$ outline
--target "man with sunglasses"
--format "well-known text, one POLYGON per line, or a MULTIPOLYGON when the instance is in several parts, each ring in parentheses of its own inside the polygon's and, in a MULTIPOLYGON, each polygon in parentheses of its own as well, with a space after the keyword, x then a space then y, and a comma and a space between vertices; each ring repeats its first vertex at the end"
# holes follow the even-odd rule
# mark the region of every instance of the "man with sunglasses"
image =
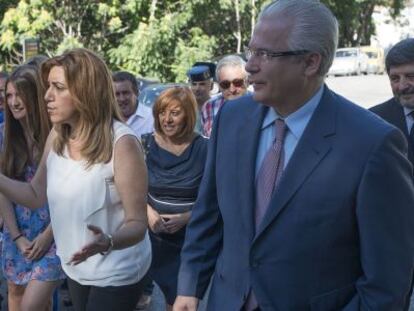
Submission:
POLYGON ((173 311, 195 311, 213 275, 207 310, 267 311, 314 310, 324 311, 403 310, 406 305, 413 273, 414 253, 414 188, 410 164, 406 156, 407 145, 403 135, 398 129, 332 91, 323 82, 334 57, 338 40, 338 23, 330 10, 319 0, 277 0, 267 5, 261 13, 246 51, 249 79, 254 88, 253 96, 245 96, 225 104, 215 118, 204 175, 182 249, 177 296, 173 311))
POLYGON ((227 55, 218 62, 216 70, 216 76, 219 87, 221 93, 207 101, 203 106, 201 110, 201 114, 203 127, 203 133, 206 137, 210 137, 212 127, 214 118, 220 109, 227 100, 235 99, 245 94, 247 90, 247 73, 245 70, 245 61, 240 57, 236 55, 227 55))

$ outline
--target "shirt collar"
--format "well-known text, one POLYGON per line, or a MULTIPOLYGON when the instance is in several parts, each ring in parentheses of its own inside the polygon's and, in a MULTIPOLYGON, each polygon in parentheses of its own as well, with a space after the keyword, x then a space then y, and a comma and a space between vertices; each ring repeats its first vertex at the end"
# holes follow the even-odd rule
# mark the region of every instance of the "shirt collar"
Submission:
MULTIPOLYGON (((294 112, 284 119, 286 124, 290 132, 294 135, 296 139, 300 138, 312 115, 319 103, 322 97, 324 86, 322 85, 319 89, 301 108, 294 112)), ((262 129, 263 129, 273 124, 277 118, 283 119, 274 109, 269 109, 263 121, 262 125, 262 129)))
POLYGON ((410 115, 414 110, 414 109, 408 108, 404 106, 403 107, 404 113, 406 117, 409 117, 410 115))
POLYGON ((134 113, 129 118, 129 120, 132 120, 136 118, 145 118, 146 114, 145 113, 145 108, 142 107, 144 106, 137 101, 137 108, 134 113))

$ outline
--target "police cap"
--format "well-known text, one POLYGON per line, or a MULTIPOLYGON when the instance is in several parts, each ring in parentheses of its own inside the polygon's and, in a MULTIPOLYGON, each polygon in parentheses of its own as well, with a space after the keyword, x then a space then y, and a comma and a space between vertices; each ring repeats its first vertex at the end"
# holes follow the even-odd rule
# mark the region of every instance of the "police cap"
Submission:
POLYGON ((216 80, 216 64, 211 62, 197 62, 192 66, 205 66, 209 67, 211 77, 215 80, 216 80))
POLYGON ((202 81, 204 81, 212 78, 209 67, 207 66, 194 66, 187 71, 187 75, 191 81, 197 82, 202 81))

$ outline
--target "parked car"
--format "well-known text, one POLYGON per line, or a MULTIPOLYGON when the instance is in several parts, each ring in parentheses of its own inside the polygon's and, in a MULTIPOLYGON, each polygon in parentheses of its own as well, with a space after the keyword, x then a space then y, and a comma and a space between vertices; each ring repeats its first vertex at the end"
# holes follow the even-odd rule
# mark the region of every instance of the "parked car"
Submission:
POLYGON ((139 91, 141 92, 143 89, 152 84, 159 84, 160 82, 160 81, 153 79, 138 77, 136 78, 139 91))
POLYGON ((384 49, 380 47, 366 46, 362 46, 361 49, 368 57, 368 62, 367 71, 368 73, 377 74, 383 74, 385 70, 384 51, 384 49))
POLYGON ((169 88, 176 87, 188 86, 188 84, 180 83, 159 83, 155 84, 150 84, 143 89, 140 93, 138 97, 139 104, 143 104, 144 105, 152 108, 155 102, 158 97, 162 92, 163 91, 169 88))
POLYGON ((368 56, 359 48, 354 48, 341 48, 336 51, 335 57, 332 65, 327 75, 339 76, 340 75, 360 75, 361 73, 368 74, 368 56))

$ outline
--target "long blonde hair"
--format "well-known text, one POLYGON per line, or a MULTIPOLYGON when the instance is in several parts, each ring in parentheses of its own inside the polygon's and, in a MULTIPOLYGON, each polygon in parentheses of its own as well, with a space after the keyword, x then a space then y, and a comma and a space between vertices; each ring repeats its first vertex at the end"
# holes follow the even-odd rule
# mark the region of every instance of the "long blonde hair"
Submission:
MULTIPOLYGON (((122 120, 116 100, 111 75, 107 67, 102 59, 90 50, 80 48, 76 48, 68 51, 61 55, 50 59, 42 64, 42 74, 43 80, 47 83, 49 72, 53 67, 58 66, 63 68, 67 85, 79 117, 77 128, 77 134, 82 142, 82 146, 80 150, 82 157, 86 159, 88 167, 94 164, 101 163, 106 163, 111 160, 113 149, 113 120, 122 120)), ((68 124, 59 124, 54 126, 57 134, 53 147, 55 152, 62 156, 64 151, 65 146, 68 142, 71 135, 75 129, 71 128, 68 124)))
POLYGON ((6 82, 5 88, 7 93, 7 87, 11 82, 16 90, 18 96, 25 105, 26 113, 25 121, 27 125, 26 134, 20 122, 14 118, 7 102, 7 96, 5 107, 4 142, 1 166, 4 174, 10 177, 20 179, 24 179, 25 168, 29 165, 37 165, 40 161, 45 143, 50 130, 50 125, 44 100, 45 89, 41 81, 40 75, 36 67, 28 65, 21 65, 14 70, 6 82), (28 146, 25 135, 29 137, 34 146, 28 146))

